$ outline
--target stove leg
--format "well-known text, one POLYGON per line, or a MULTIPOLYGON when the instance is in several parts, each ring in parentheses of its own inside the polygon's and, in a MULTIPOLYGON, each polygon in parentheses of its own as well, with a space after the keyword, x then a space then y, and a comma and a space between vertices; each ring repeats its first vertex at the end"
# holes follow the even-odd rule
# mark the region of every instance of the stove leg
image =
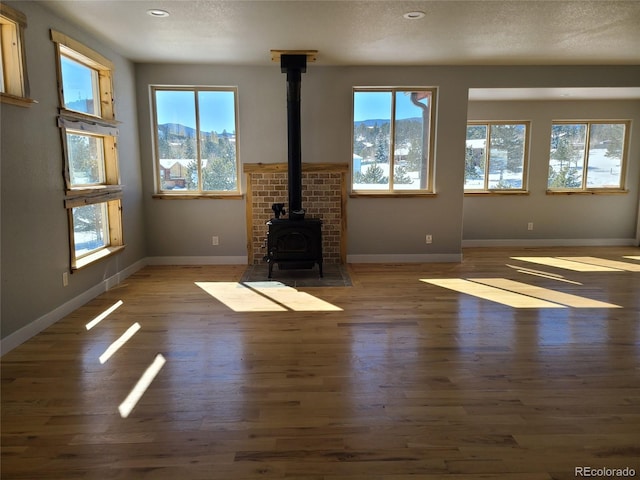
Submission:
POLYGON ((268 278, 271 279, 272 277, 273 264, 274 263, 270 262, 268 264, 268 278))

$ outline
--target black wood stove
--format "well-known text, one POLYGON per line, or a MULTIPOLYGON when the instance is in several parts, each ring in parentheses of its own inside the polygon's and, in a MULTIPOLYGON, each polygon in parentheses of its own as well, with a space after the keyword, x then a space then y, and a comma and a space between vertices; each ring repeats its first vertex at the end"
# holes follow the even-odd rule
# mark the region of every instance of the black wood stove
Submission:
POLYGON ((274 204, 272 208, 276 216, 268 222, 267 247, 267 252, 264 258, 269 267, 268 277, 272 278, 273 265, 278 264, 278 269, 311 269, 317 262, 319 269, 319 274, 322 278, 322 220, 314 218, 305 218, 305 211, 302 207, 302 180, 300 102, 301 74, 306 72, 307 55, 291 54, 281 54, 281 72, 287 74, 287 105, 288 141, 288 218, 279 218, 286 213, 283 204, 274 204))

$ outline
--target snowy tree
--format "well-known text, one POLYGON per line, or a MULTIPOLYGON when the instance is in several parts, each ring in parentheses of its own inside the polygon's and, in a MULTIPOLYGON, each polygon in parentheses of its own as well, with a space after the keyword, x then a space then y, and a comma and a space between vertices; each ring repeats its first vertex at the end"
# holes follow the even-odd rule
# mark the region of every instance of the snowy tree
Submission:
POLYGON ((376 162, 369 166, 369 167, 364 174, 361 172, 356 172, 354 176, 354 183, 367 184, 387 184, 389 180, 388 177, 384 176, 384 171, 376 162))

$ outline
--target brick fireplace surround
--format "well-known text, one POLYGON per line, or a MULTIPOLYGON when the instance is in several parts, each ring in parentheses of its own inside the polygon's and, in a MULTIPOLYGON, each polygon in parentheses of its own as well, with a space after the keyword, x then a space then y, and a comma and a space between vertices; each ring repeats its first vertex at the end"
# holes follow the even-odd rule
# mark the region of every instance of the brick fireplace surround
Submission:
MULTIPOLYGON (((348 164, 330 163, 302 163, 302 206, 306 211, 305 218, 320 218, 323 222, 322 228, 323 236, 323 262, 327 264, 346 264, 346 200, 347 196, 346 177, 349 168, 348 164)), ((243 170, 247 177, 246 211, 247 231, 247 247, 249 264, 260 264, 265 254, 265 241, 268 229, 266 223, 275 216, 271 207, 275 203, 284 203, 288 213, 288 184, 287 163, 245 164, 243 170)))

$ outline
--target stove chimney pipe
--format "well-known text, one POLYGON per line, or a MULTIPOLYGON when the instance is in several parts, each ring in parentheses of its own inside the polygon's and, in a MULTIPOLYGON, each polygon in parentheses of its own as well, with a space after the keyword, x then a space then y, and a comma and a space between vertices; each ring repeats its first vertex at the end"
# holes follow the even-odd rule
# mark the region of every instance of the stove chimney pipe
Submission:
POLYGON ((288 133, 288 175, 289 219, 304 219, 304 211, 302 207, 302 169, 301 146, 301 116, 300 109, 301 87, 301 73, 306 72, 307 55, 301 54, 281 54, 281 72, 287 74, 287 111, 288 133))

